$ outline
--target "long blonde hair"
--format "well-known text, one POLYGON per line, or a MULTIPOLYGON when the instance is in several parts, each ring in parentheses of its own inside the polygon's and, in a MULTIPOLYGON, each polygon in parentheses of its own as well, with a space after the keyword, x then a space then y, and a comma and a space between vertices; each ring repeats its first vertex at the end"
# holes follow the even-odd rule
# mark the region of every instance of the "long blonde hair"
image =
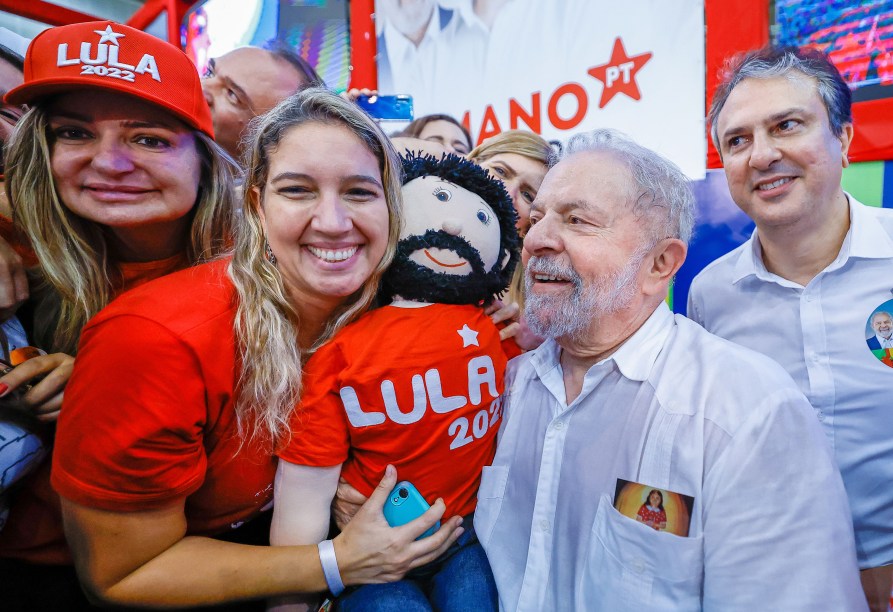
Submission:
POLYGON ((234 255, 229 270, 238 298, 234 328, 241 366, 236 412, 241 439, 276 446, 287 436, 290 416, 300 400, 303 360, 339 330, 372 306, 381 276, 393 258, 399 236, 402 213, 400 162, 389 140, 376 124, 355 105, 324 89, 312 88, 291 96, 267 113, 253 120, 244 186, 243 217, 237 230, 234 255), (389 234, 385 255, 368 280, 334 312, 322 334, 308 351, 302 353, 298 340, 301 321, 297 309, 292 305, 278 270, 265 255, 266 241, 260 214, 272 154, 289 129, 308 123, 345 126, 359 137, 378 160, 389 214, 389 234))
MULTIPOLYGON (((547 170, 555 161, 555 152, 549 142, 535 133, 523 130, 509 130, 500 133, 486 140, 470 152, 467 157, 473 161, 479 164, 499 154, 517 154, 543 164, 547 170)), ((505 298, 509 303, 517 302, 523 312, 525 302, 524 289, 524 269, 522 265, 518 265, 515 270, 505 298)))
MULTIPOLYGON (((42 106, 35 106, 23 116, 7 146, 6 155, 6 190, 16 223, 28 237, 40 264, 32 272, 33 291, 36 295, 34 341, 43 349, 75 354, 81 330, 90 318, 110 302, 118 288, 120 273, 108 242, 108 231, 99 224, 76 215, 59 199, 52 173, 47 114, 42 106)), ((231 244, 235 198, 233 178, 237 168, 229 157, 209 136, 194 130, 201 163, 200 191, 193 209, 189 244, 184 247, 190 264, 217 256, 231 244)))

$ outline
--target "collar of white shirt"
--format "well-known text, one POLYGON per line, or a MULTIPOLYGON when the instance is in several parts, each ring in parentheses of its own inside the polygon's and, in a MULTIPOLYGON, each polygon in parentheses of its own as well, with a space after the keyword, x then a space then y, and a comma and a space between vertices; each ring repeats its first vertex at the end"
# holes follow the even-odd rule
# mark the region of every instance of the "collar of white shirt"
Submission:
POLYGON ((429 24, 422 39, 417 47, 405 36, 401 33, 392 25, 390 21, 385 21, 383 28, 383 34, 389 58, 402 58, 406 57, 407 51, 411 53, 422 47, 427 41, 436 39, 441 29, 439 8, 435 5, 429 24))
MULTIPOLYGON (((630 380, 645 381, 650 374, 656 360, 667 339, 674 324, 674 316, 665 302, 661 303, 637 331, 628 339, 610 356, 594 364, 590 370, 612 360, 623 375, 630 380)), ((554 368, 559 367, 560 347, 552 338, 533 351, 531 362, 538 376, 542 379, 554 368)))
MULTIPOLYGON (((872 259, 893 258, 893 241, 871 212, 870 208, 862 204, 850 195, 846 193, 850 206, 850 226, 837 258, 826 268, 827 272, 845 264, 850 257, 872 259)), ((799 287, 798 285, 769 272, 762 261, 758 233, 756 229, 739 255, 735 267, 734 284, 749 276, 754 276, 763 281, 775 282, 784 286, 799 287)))
POLYGON ((477 15, 473 9, 473 0, 454 0, 451 2, 446 2, 442 1, 441 3, 446 8, 452 8, 457 11, 458 15, 464 23, 466 27, 479 29, 485 32, 490 31, 486 25, 477 15))

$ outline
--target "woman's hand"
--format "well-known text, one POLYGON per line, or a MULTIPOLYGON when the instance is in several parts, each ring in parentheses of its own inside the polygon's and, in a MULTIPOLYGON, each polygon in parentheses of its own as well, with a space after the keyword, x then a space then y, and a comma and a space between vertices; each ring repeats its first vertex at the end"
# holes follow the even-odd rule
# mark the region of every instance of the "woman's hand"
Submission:
POLYGON ((348 483, 342 478, 340 478, 334 500, 332 504, 332 514, 339 530, 343 531, 347 525, 357 513, 368 498, 363 495, 356 489, 348 483))
POLYGON ((391 528, 385 520, 383 513, 384 505, 397 480, 396 468, 389 465, 383 478, 370 497, 340 535, 334 539, 335 552, 343 582, 347 585, 390 582, 400 579, 410 570, 435 560, 449 548, 462 533, 461 517, 453 517, 443 523, 438 531, 429 537, 415 540, 439 520, 445 511, 444 501, 440 498, 420 517, 404 525, 391 528))
POLYGON ((34 412, 39 420, 46 422, 55 421, 58 417, 62 402, 64 389, 71 376, 75 358, 62 352, 30 358, 17 366, 0 378, 0 398, 30 383, 32 387, 26 391, 22 397, 23 404, 34 412))
POLYGON ((500 300, 495 300, 491 305, 486 308, 484 312, 489 316, 493 322, 500 330, 500 340, 504 341, 515 336, 521 330, 518 321, 520 313, 520 308, 518 304, 514 302, 506 304, 500 300), (505 327, 500 327, 501 323, 505 323, 505 327))
POLYGON ((351 88, 340 95, 349 101, 354 102, 361 96, 366 96, 370 97, 378 94, 378 90, 373 90, 366 88, 359 89, 357 88, 351 88))

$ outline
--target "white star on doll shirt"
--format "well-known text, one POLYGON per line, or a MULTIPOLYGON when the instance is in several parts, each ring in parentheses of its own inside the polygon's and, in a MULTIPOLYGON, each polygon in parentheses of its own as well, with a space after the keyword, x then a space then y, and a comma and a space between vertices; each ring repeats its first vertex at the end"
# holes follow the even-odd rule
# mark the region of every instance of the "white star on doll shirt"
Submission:
POLYGON ((463 348, 473 345, 474 346, 480 346, 477 338, 479 332, 472 330, 466 323, 462 329, 456 331, 462 337, 463 341, 463 348))

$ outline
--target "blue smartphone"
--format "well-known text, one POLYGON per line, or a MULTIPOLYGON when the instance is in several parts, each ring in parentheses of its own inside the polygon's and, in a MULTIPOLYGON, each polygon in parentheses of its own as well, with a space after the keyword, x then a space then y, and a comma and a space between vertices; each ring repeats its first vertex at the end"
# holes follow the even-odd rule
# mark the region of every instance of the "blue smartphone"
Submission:
MULTIPOLYGON (((390 493, 383 510, 385 518, 390 526, 395 527, 403 525, 421 516, 430 506, 414 485, 407 481, 400 481, 390 493)), ((435 533, 440 527, 440 521, 423 533, 418 539, 427 537, 435 533)))
POLYGON ((377 120, 382 121, 401 121, 408 122, 412 121, 414 117, 413 110, 413 100, 411 95, 400 94, 402 95, 378 95, 368 96, 362 95, 357 98, 356 103, 370 115, 377 120))

